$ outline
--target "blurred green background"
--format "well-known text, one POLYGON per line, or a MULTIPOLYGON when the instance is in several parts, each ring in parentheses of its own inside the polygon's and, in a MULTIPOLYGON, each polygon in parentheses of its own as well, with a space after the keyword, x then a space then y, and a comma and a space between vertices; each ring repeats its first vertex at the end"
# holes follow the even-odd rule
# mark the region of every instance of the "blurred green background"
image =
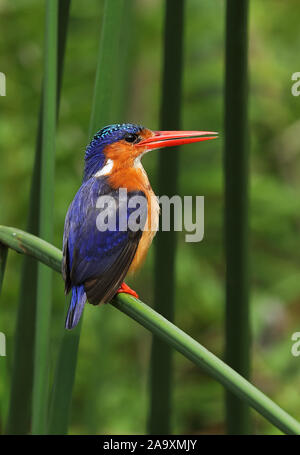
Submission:
MULTIPOLYGON (((252 350, 252 382, 295 417, 300 419, 299 393, 300 359, 291 355, 291 334, 300 330, 300 253, 299 242, 300 220, 300 159, 300 124, 299 119, 300 99, 291 95, 291 75, 300 69, 297 64, 300 42, 298 27, 300 4, 295 0, 251 0, 250 5, 250 35, 249 52, 250 74, 250 123, 251 179, 250 232, 252 350)), ((221 0, 187 0, 185 14, 183 129, 221 131, 221 140, 180 148, 180 195, 205 195, 205 237, 201 243, 185 243, 183 232, 178 237, 176 312, 175 323, 221 358, 224 346, 224 278, 222 129, 223 125, 224 47, 225 2, 221 0)), ((143 328, 110 306, 92 307, 88 305, 85 310, 72 407, 70 434, 132 434, 145 432, 148 406, 148 375, 151 337, 143 328)), ((0 129, 1 156, 0 177, 0 223, 26 229, 30 183, 32 173, 43 68, 44 3, 37 0, 0 0, 1 48, 0 70, 7 77, 7 96, 0 99, 1 116, 0 129)), ((90 115, 103 3, 72 0, 56 146, 55 245, 61 249, 64 218, 69 204, 80 185, 90 115)), ((116 122, 136 122, 153 129, 158 129, 161 84, 163 0, 137 0, 134 5, 128 50, 129 80, 124 95, 126 111, 116 122)), ((224 392, 222 387, 181 356, 174 353, 173 433, 224 433, 224 392)), ((1 301, 0 330, 7 336, 7 358, 0 358, 0 427, 3 427, 7 412, 15 326, 22 258, 10 251, 1 301)), ((54 290, 52 319, 51 372, 56 361, 65 309, 65 301, 62 278, 57 273, 54 277, 54 290)), ((130 283, 145 303, 153 303, 152 282, 153 253, 150 249, 145 267, 130 283)), ((158 151, 146 156, 143 161, 155 192, 158 151)), ((280 433, 274 427, 253 411, 255 433, 280 433)))

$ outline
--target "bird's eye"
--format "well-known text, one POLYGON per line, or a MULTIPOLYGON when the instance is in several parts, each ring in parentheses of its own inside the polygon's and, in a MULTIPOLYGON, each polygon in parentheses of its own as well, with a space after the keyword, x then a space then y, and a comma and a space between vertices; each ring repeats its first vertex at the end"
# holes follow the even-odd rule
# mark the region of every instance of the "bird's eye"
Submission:
POLYGON ((125 137, 124 138, 125 141, 129 143, 133 143, 138 141, 138 136, 137 134, 127 133, 125 137))

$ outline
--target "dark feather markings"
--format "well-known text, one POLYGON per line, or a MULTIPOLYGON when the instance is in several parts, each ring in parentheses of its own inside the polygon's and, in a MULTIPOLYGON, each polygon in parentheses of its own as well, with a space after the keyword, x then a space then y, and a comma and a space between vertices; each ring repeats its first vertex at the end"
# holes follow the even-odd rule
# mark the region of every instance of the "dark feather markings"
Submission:
POLYGON ((72 287, 71 281, 70 279, 69 260, 68 242, 64 241, 63 253, 62 270, 62 274, 65 284, 65 294, 67 295, 70 291, 72 287))
POLYGON ((102 302, 104 303, 110 301, 116 293, 127 273, 131 263, 135 255, 142 232, 138 230, 133 238, 129 238, 127 243, 118 258, 106 272, 91 280, 87 280, 84 284, 85 290, 89 303, 96 305, 102 302))

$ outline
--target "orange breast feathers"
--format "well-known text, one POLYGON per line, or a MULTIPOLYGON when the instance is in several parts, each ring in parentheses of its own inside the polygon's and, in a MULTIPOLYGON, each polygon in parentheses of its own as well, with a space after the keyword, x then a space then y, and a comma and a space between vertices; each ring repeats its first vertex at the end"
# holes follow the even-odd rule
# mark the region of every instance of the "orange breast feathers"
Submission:
POLYGON ((115 159, 113 167, 108 177, 109 185, 113 188, 126 188, 128 192, 131 191, 142 190, 146 196, 148 208, 148 216, 145 225, 136 253, 129 269, 129 273, 135 272, 143 263, 146 257, 148 250, 157 231, 159 220, 159 210, 160 212, 158 201, 151 187, 146 173, 139 160, 136 161, 135 165, 129 167, 115 159))
POLYGON ((158 228, 159 216, 159 206, 157 198, 151 188, 151 190, 146 193, 147 198, 148 210, 148 217, 146 221, 146 229, 144 230, 139 243, 136 253, 129 269, 129 273, 134 273, 143 263, 146 257, 149 248, 156 233, 158 228))

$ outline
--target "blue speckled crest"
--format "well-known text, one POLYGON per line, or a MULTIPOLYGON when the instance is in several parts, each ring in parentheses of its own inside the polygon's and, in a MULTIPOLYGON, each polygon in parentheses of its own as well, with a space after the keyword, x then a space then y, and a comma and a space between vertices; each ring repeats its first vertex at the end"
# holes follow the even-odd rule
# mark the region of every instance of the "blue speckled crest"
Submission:
POLYGON ((88 178, 95 172, 100 169, 104 165, 105 161, 105 156, 103 152, 104 147, 120 140, 124 137, 126 133, 136 134, 140 132, 143 128, 142 126, 134 124, 126 123, 121 124, 113 124, 105 127, 98 131, 95 135, 90 143, 87 147, 85 153, 85 159, 86 165, 84 175, 84 180, 88 178))
POLYGON ((122 139, 126 133, 130 133, 135 134, 140 132, 143 128, 142 126, 128 123, 121 124, 113 124, 105 127, 98 131, 93 138, 91 142, 88 146, 86 150, 86 156, 93 152, 93 150, 99 146, 103 147, 118 141, 122 139))

